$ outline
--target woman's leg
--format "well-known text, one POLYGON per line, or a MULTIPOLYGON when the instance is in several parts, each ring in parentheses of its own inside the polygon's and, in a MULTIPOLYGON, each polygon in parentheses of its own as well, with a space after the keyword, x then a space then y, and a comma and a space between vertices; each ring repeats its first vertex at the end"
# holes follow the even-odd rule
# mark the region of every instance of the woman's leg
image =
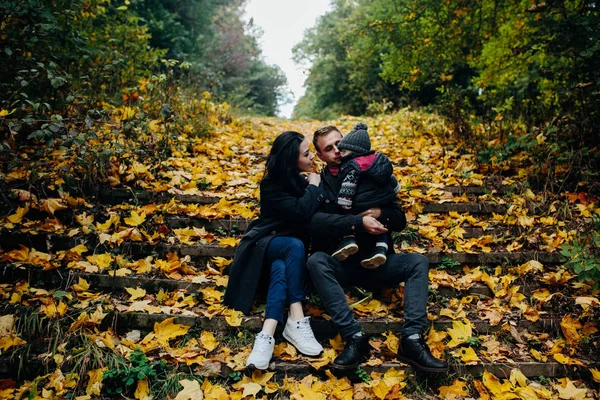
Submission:
MULTIPOLYGON (((286 302, 287 295, 286 270, 286 266, 283 260, 279 259, 275 259, 271 264, 270 279, 265 312, 265 320, 263 326, 263 331, 267 332, 271 335, 274 334, 278 322, 283 324, 284 309, 286 302)), ((269 249, 272 247, 269 244, 269 249)))
POLYGON ((287 248, 289 242, 294 238, 276 237, 271 240, 267 249, 265 260, 266 263, 270 263, 270 279, 265 314, 265 318, 262 330, 256 337, 252 351, 246 363, 248 367, 255 368, 263 370, 268 368, 269 363, 272 356, 274 345, 274 340, 273 336, 279 322, 283 323, 284 312, 284 308, 287 302, 288 292, 287 282, 288 278, 286 272, 287 267, 285 262, 288 252, 287 248))
POLYGON ((304 316, 302 306, 302 302, 305 298, 304 287, 304 281, 307 271, 306 272, 304 245, 299 239, 293 238, 281 237, 281 245, 277 256, 282 258, 285 265, 285 271, 287 290, 287 298, 290 305, 290 310, 283 334, 284 338, 294 345, 302 354, 313 356, 320 354, 323 350, 322 346, 316 340, 310 326, 309 318, 304 316))

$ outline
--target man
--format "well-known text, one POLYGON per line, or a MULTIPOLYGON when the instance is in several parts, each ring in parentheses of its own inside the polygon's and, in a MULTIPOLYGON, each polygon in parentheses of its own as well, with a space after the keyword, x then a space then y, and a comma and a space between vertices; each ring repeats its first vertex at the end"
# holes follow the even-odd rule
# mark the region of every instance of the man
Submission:
MULTIPOLYGON (((422 371, 435 372, 445 372, 448 368, 447 364, 433 357, 423 337, 423 333, 428 323, 426 309, 428 290, 428 258, 418 254, 394 254, 392 245, 386 263, 375 269, 365 269, 360 266, 360 260, 365 257, 360 251, 341 263, 329 254, 342 238, 350 234, 362 234, 368 240, 388 231, 401 231, 406 225, 405 216, 399 206, 369 209, 360 215, 340 215, 336 199, 341 185, 336 176, 341 162, 341 153, 337 146, 343 136, 335 126, 324 126, 314 133, 313 141, 318 157, 326 163, 322 176, 322 184, 325 190, 325 199, 320 210, 311 219, 311 255, 306 263, 316 289, 332 321, 339 330, 346 343, 344 350, 333 362, 332 367, 341 370, 352 370, 370 354, 368 336, 363 333, 346 299, 343 287, 353 284, 374 289, 404 283, 405 322, 402 329, 398 359, 422 371)), ((362 247, 369 249, 373 247, 368 245, 362 247)))

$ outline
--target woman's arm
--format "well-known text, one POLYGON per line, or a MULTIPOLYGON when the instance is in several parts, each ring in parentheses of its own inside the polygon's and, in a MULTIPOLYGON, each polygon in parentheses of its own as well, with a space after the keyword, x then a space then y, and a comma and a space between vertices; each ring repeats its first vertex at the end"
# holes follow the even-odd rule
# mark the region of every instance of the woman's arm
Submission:
POLYGON ((261 184, 261 213, 265 213, 269 215, 273 215, 280 219, 290 222, 304 223, 308 221, 316 211, 324 196, 322 187, 309 184, 301 197, 296 197, 291 194, 281 187, 271 182, 262 181, 261 184))

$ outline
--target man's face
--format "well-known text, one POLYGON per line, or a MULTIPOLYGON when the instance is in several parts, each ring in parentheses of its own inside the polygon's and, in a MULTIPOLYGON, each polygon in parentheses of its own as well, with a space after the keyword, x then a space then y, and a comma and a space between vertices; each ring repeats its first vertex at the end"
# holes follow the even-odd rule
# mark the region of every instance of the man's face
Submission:
POLYGON ((330 167, 337 167, 341 164, 341 160, 342 156, 340 151, 337 146, 342 138, 340 131, 332 130, 326 134, 317 138, 317 142, 319 150, 316 155, 330 167))

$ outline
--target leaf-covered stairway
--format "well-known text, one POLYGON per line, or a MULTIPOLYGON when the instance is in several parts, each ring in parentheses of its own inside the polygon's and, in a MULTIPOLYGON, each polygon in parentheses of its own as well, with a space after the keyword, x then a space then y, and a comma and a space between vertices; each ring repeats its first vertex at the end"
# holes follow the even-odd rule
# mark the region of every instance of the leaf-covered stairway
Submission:
MULTIPOLYGON (((93 198, 59 191, 62 166, 55 164, 48 152, 46 170, 36 164, 40 184, 29 186, 31 158, 23 157, 23 165, 5 169, 3 186, 6 197, 0 233, 2 274, 2 373, 7 380, 2 396, 115 396, 120 392, 139 399, 149 394, 157 398, 173 397, 182 389, 202 389, 205 398, 279 397, 314 398, 383 398, 441 396, 511 398, 592 398, 598 394, 598 291, 578 281, 559 253, 560 245, 571 242, 584 222, 599 212, 595 202, 581 194, 535 193, 522 184, 523 175, 485 176, 478 173, 473 156, 442 148, 432 133, 440 123, 430 116, 407 113, 370 121, 373 147, 389 155, 403 189, 399 195, 409 219, 408 229, 395 235, 397 251, 424 253, 431 262, 428 341, 434 353, 452 364, 449 376, 423 378, 395 360, 399 329, 402 325, 402 288, 391 288, 373 296, 351 287, 346 293, 371 340, 372 356, 350 379, 332 376, 326 367, 343 345, 317 302, 306 305, 315 331, 327 350, 319 360, 298 356, 293 347, 279 340, 270 374, 244 375, 244 363, 252 343, 252 334, 261 328, 260 305, 250 317, 222 308, 221 299, 228 278, 222 274, 246 225, 257 213, 257 189, 270 141, 281 131, 292 129, 309 134, 318 126, 270 119, 225 126, 214 139, 199 141, 183 138, 174 147, 173 156, 158 165, 145 164, 141 158, 114 161, 110 177, 93 198), (127 375, 132 350, 140 375, 127 375)), ((357 121, 337 121, 343 132, 357 121)))

